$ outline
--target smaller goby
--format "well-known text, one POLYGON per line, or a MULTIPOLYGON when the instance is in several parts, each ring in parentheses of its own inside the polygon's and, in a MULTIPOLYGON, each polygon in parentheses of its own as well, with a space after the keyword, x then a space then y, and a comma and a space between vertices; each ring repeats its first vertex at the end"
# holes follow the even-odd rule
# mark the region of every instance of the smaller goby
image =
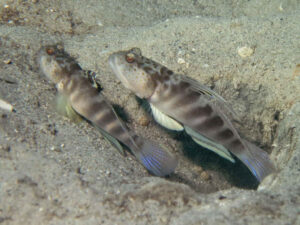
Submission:
POLYGON ((84 72, 75 60, 67 54, 61 46, 57 45, 42 47, 38 57, 39 64, 42 71, 53 83, 55 83, 59 94, 64 98, 74 111, 97 127, 101 132, 118 150, 123 151, 121 143, 128 147, 133 154, 138 160, 148 171, 157 176, 164 176, 168 175, 174 171, 177 165, 177 159, 167 151, 156 144, 139 136, 128 130, 124 123, 119 118, 109 102, 105 98, 84 75, 84 72))

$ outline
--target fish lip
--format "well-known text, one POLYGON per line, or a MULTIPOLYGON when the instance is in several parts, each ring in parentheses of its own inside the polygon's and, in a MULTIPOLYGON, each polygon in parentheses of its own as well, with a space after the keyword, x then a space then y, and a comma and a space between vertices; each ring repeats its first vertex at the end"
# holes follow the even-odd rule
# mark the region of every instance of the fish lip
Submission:
POLYGON ((116 77, 117 76, 119 79, 119 72, 117 68, 116 58, 114 54, 112 55, 110 55, 108 60, 109 62, 109 64, 112 70, 116 77))
POLYGON ((108 60, 111 68, 113 71, 115 75, 118 79, 122 81, 124 80, 124 76, 120 70, 121 65, 120 67, 117 62, 118 60, 118 56, 117 54, 113 54, 111 55, 110 55, 108 60))
POLYGON ((115 66, 115 64, 116 54, 114 53, 110 55, 108 59, 110 66, 115 66))
POLYGON ((108 59, 109 64, 111 68, 116 75, 118 74, 116 62, 116 58, 117 58, 115 54, 111 54, 108 59))
POLYGON ((122 72, 120 71, 121 67, 122 66, 118 66, 117 59, 118 61, 118 54, 114 53, 115 54, 110 55, 108 60, 111 68, 112 68, 113 71, 115 75, 123 84, 126 88, 130 88, 130 85, 128 81, 124 76, 122 72))

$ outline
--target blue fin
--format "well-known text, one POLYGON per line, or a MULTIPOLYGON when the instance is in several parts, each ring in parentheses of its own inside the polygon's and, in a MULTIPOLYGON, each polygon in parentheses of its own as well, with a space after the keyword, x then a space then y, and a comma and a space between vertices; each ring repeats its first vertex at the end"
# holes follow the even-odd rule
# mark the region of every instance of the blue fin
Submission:
POLYGON ((247 141, 243 140, 245 144, 248 148, 249 152, 238 155, 237 156, 249 169, 252 173, 257 179, 260 182, 267 176, 272 173, 275 172, 275 168, 269 157, 267 153, 258 147, 251 143, 247 141))
POLYGON ((172 173, 175 169, 178 163, 176 158, 173 156, 168 152, 157 145, 148 141, 144 141, 142 148, 137 156, 141 163, 146 167, 149 172, 155 175, 160 177, 168 175, 172 173))

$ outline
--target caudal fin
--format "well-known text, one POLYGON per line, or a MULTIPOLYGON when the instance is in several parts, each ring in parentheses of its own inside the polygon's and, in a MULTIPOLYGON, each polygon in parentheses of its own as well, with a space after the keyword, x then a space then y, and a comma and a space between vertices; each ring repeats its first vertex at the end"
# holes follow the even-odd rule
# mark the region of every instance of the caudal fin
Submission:
POLYGON ((136 155, 140 162, 146 167, 148 171, 157 176, 165 176, 170 174, 173 173, 178 163, 176 158, 168 152, 156 144, 148 141, 144 141, 141 149, 137 155, 136 155))
POLYGON ((244 140, 245 145, 247 145, 249 152, 237 156, 249 169, 252 173, 257 179, 260 182, 267 176, 272 173, 275 172, 275 168, 268 155, 268 154, 261 149, 255 145, 249 142, 244 140))

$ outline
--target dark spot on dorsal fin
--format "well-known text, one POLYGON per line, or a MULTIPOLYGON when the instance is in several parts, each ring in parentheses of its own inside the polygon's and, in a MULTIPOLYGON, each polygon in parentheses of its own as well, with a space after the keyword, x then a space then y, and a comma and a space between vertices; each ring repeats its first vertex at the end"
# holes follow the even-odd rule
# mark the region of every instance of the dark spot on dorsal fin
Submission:
POLYGON ((172 71, 167 68, 163 66, 162 66, 160 70, 161 75, 165 76, 169 76, 173 74, 173 71, 172 71))

